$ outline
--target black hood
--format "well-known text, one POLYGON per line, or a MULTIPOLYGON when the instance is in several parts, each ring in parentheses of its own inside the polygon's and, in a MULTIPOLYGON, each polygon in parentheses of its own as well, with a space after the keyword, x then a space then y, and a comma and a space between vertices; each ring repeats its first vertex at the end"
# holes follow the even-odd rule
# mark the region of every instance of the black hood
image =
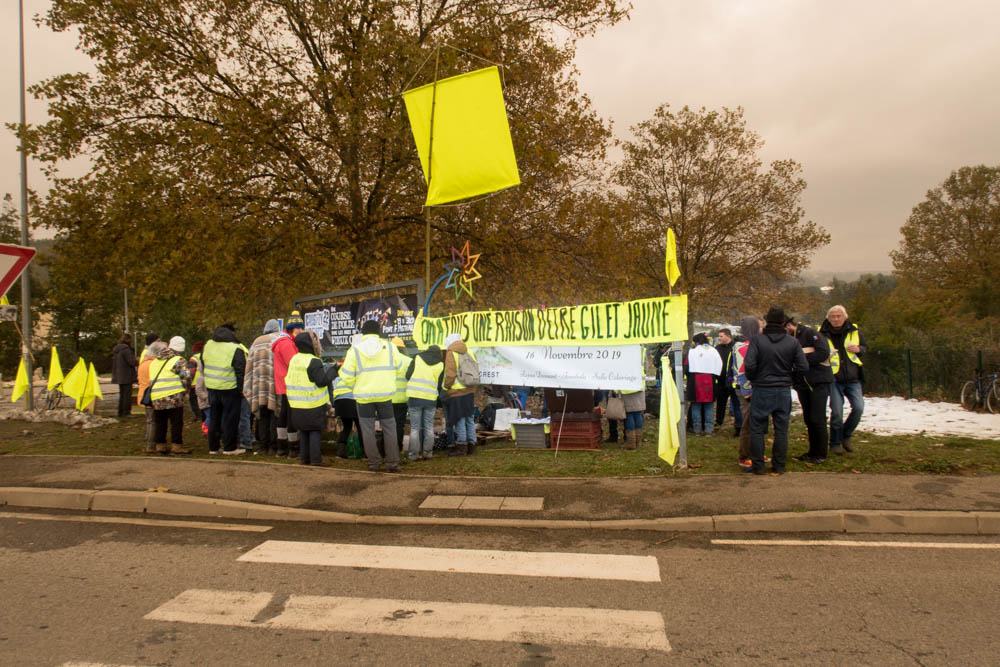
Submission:
POLYGON ((440 349, 437 345, 428 346, 428 349, 419 353, 420 358, 428 365, 433 365, 441 362, 442 358, 440 349))
POLYGON ((312 339, 306 331, 298 334, 294 337, 294 341, 299 352, 306 354, 315 355, 315 350, 313 346, 312 339))
POLYGON ((218 342, 239 343, 233 330, 227 327, 219 327, 213 332, 212 340, 218 342))

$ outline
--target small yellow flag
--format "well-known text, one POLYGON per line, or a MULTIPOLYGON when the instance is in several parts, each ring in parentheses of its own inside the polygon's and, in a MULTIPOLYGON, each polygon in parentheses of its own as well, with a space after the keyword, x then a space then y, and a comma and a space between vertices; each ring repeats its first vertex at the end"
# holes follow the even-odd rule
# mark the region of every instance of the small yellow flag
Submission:
POLYGON ((672 228, 668 228, 666 239, 666 265, 665 269, 670 285, 673 286, 681 275, 676 256, 676 242, 674 233, 672 228))
POLYGON ((16 402, 25 392, 29 390, 29 386, 24 358, 22 357, 18 368, 12 394, 11 401, 16 402))
POLYGON ((86 363, 81 357, 71 370, 65 377, 63 381, 62 390, 63 394, 77 401, 77 408, 83 395, 86 384, 87 376, 87 368, 86 363))
POLYGON ((53 345, 51 352, 50 364, 47 389, 50 392, 58 388, 62 384, 64 377, 58 355, 57 348, 53 345))
POLYGON ((91 361, 86 377, 82 398, 78 402, 78 409, 85 410, 96 398, 103 399, 100 389, 99 382, 94 365, 91 361))
POLYGON ((5 293, 0 299, 0 305, 10 305, 9 302, 8 298, 5 293))
POLYGON ((668 373, 665 366, 661 384, 660 410, 658 448, 658 456, 670 465, 674 465, 679 447, 678 425, 681 415, 681 406, 679 397, 672 374, 668 373))

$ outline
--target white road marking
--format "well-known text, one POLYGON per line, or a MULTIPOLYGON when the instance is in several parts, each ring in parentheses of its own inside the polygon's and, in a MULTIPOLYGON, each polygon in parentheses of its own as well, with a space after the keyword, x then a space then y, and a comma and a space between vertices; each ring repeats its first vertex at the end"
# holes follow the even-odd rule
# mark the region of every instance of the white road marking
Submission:
POLYGON ((271 593, 247 593, 190 589, 146 615, 145 619, 246 627, 377 634, 383 635, 463 640, 573 644, 617 648, 671 651, 662 616, 658 612, 606 609, 551 607, 533 607, 389 599, 375 599, 329 596, 290 596, 281 614, 259 623, 251 619, 265 608, 271 597, 271 593))
POLYGON ((204 522, 121 517, 101 516, 77 516, 6 512, 0 512, 0 518, 8 518, 50 521, 70 521, 96 523, 126 524, 133 525, 163 527, 178 527, 225 531, 264 532, 271 530, 272 526, 204 522))
POLYGON ((65 662, 59 667, 139 667, 134 665, 116 665, 105 663, 81 662, 65 662))
POLYGON ((319 543, 269 540, 239 557, 238 561, 328 566, 471 573, 484 574, 655 582, 661 581, 658 563, 654 556, 637 556, 573 553, 533 552, 319 543))
POLYGON ((983 543, 931 542, 899 542, 877 541, 825 540, 755 540, 717 539, 712 540, 712 544, 725 545, 764 546, 821 546, 854 547, 912 548, 953 549, 992 550, 1000 550, 1000 544, 983 543))

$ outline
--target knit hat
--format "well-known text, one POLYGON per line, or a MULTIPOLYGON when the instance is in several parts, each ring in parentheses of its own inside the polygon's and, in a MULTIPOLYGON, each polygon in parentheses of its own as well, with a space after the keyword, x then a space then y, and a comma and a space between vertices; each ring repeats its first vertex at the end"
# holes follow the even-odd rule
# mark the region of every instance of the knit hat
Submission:
POLYGON ((381 335, 381 327, 378 321, 374 320, 369 320, 364 322, 361 328, 361 334, 366 335, 373 334, 377 335, 381 335))
POLYGON ((160 339, 158 335, 154 333, 148 333, 145 338, 145 342, 146 346, 150 345, 154 342, 160 339))
POLYGON ((173 336, 170 340, 168 345, 169 349, 179 353, 183 353, 185 349, 186 345, 185 339, 180 336, 173 336))
POLYGON ((299 311, 293 310, 285 323, 285 330, 290 332, 296 328, 304 329, 304 323, 299 311))
POLYGON ((446 336, 444 343, 445 345, 445 349, 449 348, 453 343, 461 341, 462 339, 461 335, 457 333, 453 333, 446 336))
POLYGON ((279 331, 279 322, 275 319, 270 319, 264 324, 263 334, 276 333, 279 331))
POLYGON ((784 325, 786 318, 783 308, 772 305, 765 317, 765 321, 769 324, 773 324, 784 325))
POLYGON ((192 354, 197 354, 203 350, 204 345, 204 341, 197 341, 192 344, 192 354))
POLYGON ((397 336, 392 338, 390 342, 398 348, 402 349, 405 348, 405 342, 399 337, 397 336))
POLYGON ((695 344, 700 345, 707 344, 708 340, 707 336, 704 332, 700 332, 695 334, 692 339, 695 344))

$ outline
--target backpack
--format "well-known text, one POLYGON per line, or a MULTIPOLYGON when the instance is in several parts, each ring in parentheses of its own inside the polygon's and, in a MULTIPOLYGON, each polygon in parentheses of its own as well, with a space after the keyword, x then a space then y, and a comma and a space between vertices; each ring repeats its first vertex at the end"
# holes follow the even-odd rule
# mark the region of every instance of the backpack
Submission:
POLYGON ((457 380, 463 385, 467 387, 472 387, 480 384, 480 372, 477 360, 468 353, 457 353, 457 380))
POLYGON ((490 431, 494 430, 496 415, 496 405, 487 405, 483 410, 479 418, 479 422, 485 430, 490 431))
POLYGON ((750 382, 746 376, 745 367, 745 358, 749 345, 747 342, 738 342, 733 345, 731 356, 731 365, 729 371, 733 377, 732 386, 736 389, 740 390, 743 396, 748 398, 752 393, 752 387, 750 382))

